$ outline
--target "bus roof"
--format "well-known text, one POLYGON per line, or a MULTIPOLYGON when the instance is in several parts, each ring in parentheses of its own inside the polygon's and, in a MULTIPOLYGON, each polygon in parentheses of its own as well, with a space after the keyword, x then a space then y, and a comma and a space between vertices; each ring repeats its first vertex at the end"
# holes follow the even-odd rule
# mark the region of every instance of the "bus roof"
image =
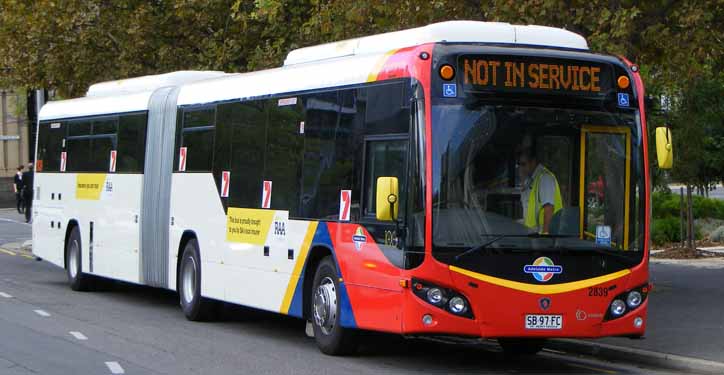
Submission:
POLYGON ((459 43, 480 43, 561 48, 585 51, 589 49, 583 36, 562 29, 540 26, 523 26, 504 23, 469 21, 448 21, 411 29, 297 49, 289 53, 282 67, 249 73, 233 74, 215 71, 183 71, 98 83, 91 86, 84 98, 50 102, 41 109, 40 120, 45 120, 147 110, 149 98, 155 89, 171 86, 181 86, 177 105, 192 105, 309 90, 367 82, 369 75, 387 53, 402 48, 423 44, 444 42, 459 43))
POLYGON ((581 35, 562 29, 542 26, 528 25, 512 25, 508 23, 469 21, 447 21, 416 28, 380 34, 342 41, 302 48, 291 51, 284 62, 285 66, 347 56, 381 53, 396 49, 423 44, 443 42, 510 44, 544 46, 588 50, 587 41, 581 35))

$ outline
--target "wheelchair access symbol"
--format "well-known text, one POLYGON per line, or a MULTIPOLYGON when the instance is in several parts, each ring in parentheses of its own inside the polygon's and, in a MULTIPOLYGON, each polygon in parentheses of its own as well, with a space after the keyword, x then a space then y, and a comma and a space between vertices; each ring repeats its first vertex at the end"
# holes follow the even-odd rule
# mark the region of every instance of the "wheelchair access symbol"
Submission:
POLYGON ((627 93, 618 93, 618 106, 623 107, 630 107, 629 96, 627 93))
POLYGON ((600 245, 609 246, 611 245, 611 227, 604 225, 600 225, 596 227, 596 244, 600 245))
POLYGON ((443 84, 443 96, 446 97, 457 97, 457 88, 456 84, 443 84))

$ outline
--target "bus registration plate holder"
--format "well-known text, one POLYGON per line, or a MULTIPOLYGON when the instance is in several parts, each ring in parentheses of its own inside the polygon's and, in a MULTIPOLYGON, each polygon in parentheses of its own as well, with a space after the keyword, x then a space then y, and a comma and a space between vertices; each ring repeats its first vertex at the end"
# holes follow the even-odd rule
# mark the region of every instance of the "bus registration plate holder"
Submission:
POLYGON ((525 329, 532 329, 555 330, 562 329, 562 315, 535 315, 529 314, 525 316, 525 329))

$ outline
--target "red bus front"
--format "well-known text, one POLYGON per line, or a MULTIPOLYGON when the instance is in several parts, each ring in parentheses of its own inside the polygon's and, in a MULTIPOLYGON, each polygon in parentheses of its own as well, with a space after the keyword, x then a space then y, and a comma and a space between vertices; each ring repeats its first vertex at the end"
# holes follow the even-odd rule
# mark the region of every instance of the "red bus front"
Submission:
POLYGON ((420 85, 415 95, 420 136, 419 165, 410 169, 410 182, 419 177, 424 197, 416 213, 412 203, 404 219, 407 224, 424 219, 425 225, 406 225, 406 269, 403 274, 402 333, 414 335, 442 334, 494 338, 518 338, 642 336, 646 325, 648 282, 648 231, 649 193, 642 83, 635 66, 613 57, 583 52, 538 48, 440 44, 420 47, 408 54, 420 85), (595 201, 589 194, 591 184, 600 184, 595 201))

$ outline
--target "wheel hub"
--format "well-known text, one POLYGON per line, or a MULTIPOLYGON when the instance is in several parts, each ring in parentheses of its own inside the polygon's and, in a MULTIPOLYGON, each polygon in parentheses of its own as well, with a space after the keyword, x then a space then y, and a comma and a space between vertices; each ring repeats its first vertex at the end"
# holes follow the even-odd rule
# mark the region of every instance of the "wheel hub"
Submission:
POLYGON ((182 277, 182 288, 181 292, 183 299, 186 304, 192 304, 195 295, 196 283, 196 265, 195 261, 193 257, 187 257, 185 261, 183 266, 182 277))
POLYGON ((71 246, 69 250, 69 262, 68 267, 71 278, 75 279, 78 273, 78 260, 79 248, 78 241, 75 240, 71 242, 71 246))
POLYGON ((330 334, 334 328, 336 320, 337 310, 337 301, 335 285, 332 279, 328 277, 325 277, 315 291, 313 302, 313 309, 314 321, 317 326, 321 328, 322 332, 326 335, 330 334))

